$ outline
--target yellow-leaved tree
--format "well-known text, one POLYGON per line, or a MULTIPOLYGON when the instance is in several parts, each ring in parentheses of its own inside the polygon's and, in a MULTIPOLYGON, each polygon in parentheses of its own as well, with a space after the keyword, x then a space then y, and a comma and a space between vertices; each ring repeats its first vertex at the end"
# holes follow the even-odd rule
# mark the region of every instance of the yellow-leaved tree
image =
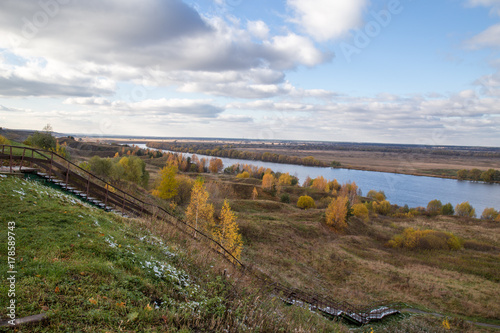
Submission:
POLYGON ((216 240, 237 259, 239 260, 241 256, 242 247, 243 247, 242 237, 239 233, 239 228, 236 222, 236 215, 232 212, 228 202, 225 199, 221 210, 220 217, 220 222, 215 232, 216 240))
POLYGON ((252 200, 256 200, 258 196, 258 192, 256 188, 257 187, 254 187, 252 193, 252 200))
MULTIPOLYGON (((215 224, 213 215, 214 211, 213 205, 208 203, 209 195, 205 187, 202 179, 198 179, 195 183, 191 191, 191 197, 189 205, 186 211, 186 217, 187 221, 197 229, 200 229, 206 233, 210 236, 212 236, 214 231, 215 224)), ((196 236, 196 232, 194 235, 196 236)))
POLYGON ((161 175, 161 181, 157 188, 153 191, 153 195, 154 195, 162 199, 170 199, 177 195, 178 191, 178 183, 176 179, 176 175, 178 170, 176 165, 168 165, 163 168, 160 173, 161 175))
POLYGON ((336 232, 343 232, 347 226, 347 216, 349 208, 348 205, 350 200, 345 195, 340 197, 334 198, 327 208, 326 211, 326 223, 334 228, 336 232))
POLYGON ((268 190, 272 189, 273 183, 274 185, 275 180, 274 176, 270 173, 266 173, 263 177, 262 184, 262 188, 264 189, 268 189, 268 190))

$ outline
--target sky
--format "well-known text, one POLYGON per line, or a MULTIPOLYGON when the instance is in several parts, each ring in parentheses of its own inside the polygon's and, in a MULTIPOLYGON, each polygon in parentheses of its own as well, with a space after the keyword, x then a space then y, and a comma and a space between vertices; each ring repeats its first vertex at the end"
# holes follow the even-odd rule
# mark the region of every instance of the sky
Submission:
POLYGON ((1 0, 0 5, 0 127, 41 130, 48 123, 56 132, 80 134, 179 137, 209 137, 272 140, 301 140, 449 145, 500 146, 500 0, 184 0, 1 0))

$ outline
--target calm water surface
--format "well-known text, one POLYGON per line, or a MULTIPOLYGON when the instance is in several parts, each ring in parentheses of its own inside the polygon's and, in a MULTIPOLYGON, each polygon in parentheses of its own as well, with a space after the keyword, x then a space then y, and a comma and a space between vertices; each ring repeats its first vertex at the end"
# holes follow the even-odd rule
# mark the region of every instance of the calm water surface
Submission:
MULTIPOLYGON (((426 207, 428 202, 434 199, 440 199, 443 204, 450 202, 454 206, 459 203, 467 201, 475 208, 478 218, 486 207, 493 207, 500 210, 500 184, 489 184, 480 182, 462 181, 451 179, 405 175, 381 172, 303 166, 226 158, 220 158, 223 162, 225 167, 235 164, 248 164, 271 169, 276 172, 289 173, 298 177, 301 185, 307 176, 314 178, 321 175, 328 180, 336 179, 340 183, 355 181, 365 195, 371 189, 384 191, 389 202, 402 206, 407 204, 411 207, 421 206, 426 207)), ((200 158, 213 158, 210 156, 195 154, 200 158)), ((147 148, 145 144, 135 144, 142 148, 147 148)), ((192 156, 193 154, 182 153, 186 156, 192 156)))

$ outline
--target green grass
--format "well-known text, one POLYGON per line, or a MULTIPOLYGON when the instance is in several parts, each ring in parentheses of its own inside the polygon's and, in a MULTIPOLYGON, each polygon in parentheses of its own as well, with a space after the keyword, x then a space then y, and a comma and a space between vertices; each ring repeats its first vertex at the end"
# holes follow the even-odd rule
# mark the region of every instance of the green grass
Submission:
POLYGON ((43 313, 47 313, 48 319, 28 327, 33 332, 104 332, 115 331, 134 332, 221 331, 225 329, 229 332, 246 331, 252 332, 269 331, 323 331, 327 332, 344 331, 342 326, 301 308, 284 306, 281 302, 262 294, 241 276, 235 279, 222 277, 220 272, 227 268, 231 276, 238 277, 238 273, 226 262, 212 252, 160 222, 128 219, 93 208, 62 192, 32 181, 2 176, 0 180, 0 236, 1 252, 0 316, 5 320, 8 297, 6 244, 8 222, 15 222, 16 262, 16 318, 43 313))
MULTIPOLYGON (((25 156, 30 157, 32 156, 32 152, 30 149, 26 149, 26 150, 23 148, 32 148, 33 150, 33 147, 25 145, 26 144, 16 142, 14 141, 10 141, 10 145, 13 146, 12 150, 12 154, 16 156, 22 156, 24 151, 25 155, 25 156)), ((34 158, 39 158, 43 159, 50 158, 50 153, 41 154, 37 152, 34 152, 33 155, 34 158)), ((6 154, 10 154, 10 147, 5 147, 4 149, 4 153, 6 154)), ((5 161, 3 162, 8 164, 8 160, 3 160, 5 161)), ((0 147, 0 151, 1 153, 1 149, 0 147)))

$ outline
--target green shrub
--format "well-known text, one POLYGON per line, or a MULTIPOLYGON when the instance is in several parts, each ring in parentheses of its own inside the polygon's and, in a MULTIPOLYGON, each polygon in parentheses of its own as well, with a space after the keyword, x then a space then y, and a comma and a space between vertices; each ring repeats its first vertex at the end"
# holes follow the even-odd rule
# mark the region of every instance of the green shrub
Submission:
POLYGON ((0 137, 0 145, 9 145, 11 144, 9 140, 3 136, 1 134, 0 137))
POLYGON ((287 193, 283 193, 280 198, 280 201, 283 203, 290 203, 290 195, 287 193))
POLYGON ((451 203, 446 203, 442 208, 442 214, 445 215, 454 215, 455 212, 453 207, 451 203))
POLYGON ((307 209, 305 210, 312 208, 316 208, 315 202, 314 201, 312 197, 305 195, 307 196, 302 196, 298 199, 297 206, 298 207, 302 209, 307 209))

